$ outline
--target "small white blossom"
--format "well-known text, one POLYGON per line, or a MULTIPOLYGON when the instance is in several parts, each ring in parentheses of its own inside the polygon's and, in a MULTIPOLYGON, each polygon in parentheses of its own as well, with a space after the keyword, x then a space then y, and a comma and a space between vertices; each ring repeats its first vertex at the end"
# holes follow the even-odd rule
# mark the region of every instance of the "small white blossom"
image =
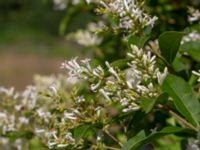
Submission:
POLYGON ((27 125, 29 123, 29 119, 25 117, 19 117, 19 121, 22 125, 23 124, 27 125))
POLYGON ((192 71, 193 74, 198 77, 197 81, 200 82, 200 71, 199 69, 197 73, 197 71, 192 71))
POLYGON ((112 94, 108 92, 103 89, 100 89, 99 91, 109 102, 110 100, 109 95, 112 94))
POLYGON ((54 5, 54 9, 57 10, 62 10, 67 8, 67 2, 66 4, 65 0, 53 0, 54 5))
POLYGON ((0 93, 2 93, 8 96, 13 96, 14 92, 14 87, 9 88, 9 89, 2 87, 0 87, 0 93))
POLYGON ((38 96, 36 87, 34 86, 28 85, 30 86, 27 86, 25 91, 22 93, 23 101, 23 105, 29 106, 28 107, 29 109, 33 109, 35 107, 37 100, 37 96, 38 96))
POLYGON ((190 15, 188 17, 188 21, 191 23, 196 21, 200 21, 200 11, 197 9, 195 9, 191 7, 189 7, 189 13, 190 15))
POLYGON ((98 45, 101 43, 102 39, 97 36, 98 35, 87 30, 79 30, 74 33, 72 33, 67 37, 72 38, 79 44, 87 47, 98 45))
POLYGON ((109 70, 108 71, 117 78, 118 81, 120 81, 120 79, 118 75, 118 74, 114 69, 109 63, 109 62, 106 61, 105 63, 107 67, 109 70))
POLYGON ((74 113, 72 113, 64 112, 64 117, 65 119, 76 120, 77 119, 74 113))
POLYGON ((44 129, 40 129, 36 128, 35 131, 36 135, 37 134, 45 133, 45 130, 44 129))
POLYGON ((168 70, 166 66, 163 73, 159 72, 157 72, 157 76, 158 82, 161 86, 168 73, 168 70))
POLYGON ((100 85, 101 83, 101 81, 100 81, 96 84, 91 84, 90 89, 91 87, 91 90, 95 92, 100 85))
POLYGON ((72 136, 72 133, 70 132, 68 132, 65 137, 65 138, 71 142, 75 142, 75 140, 72 136))

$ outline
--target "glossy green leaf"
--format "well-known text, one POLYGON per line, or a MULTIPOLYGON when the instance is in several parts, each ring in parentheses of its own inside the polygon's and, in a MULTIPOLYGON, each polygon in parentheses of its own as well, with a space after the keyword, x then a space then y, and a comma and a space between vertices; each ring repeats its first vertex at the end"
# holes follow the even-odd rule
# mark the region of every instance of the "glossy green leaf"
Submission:
POLYGON ((116 67, 120 69, 126 69, 128 67, 127 62, 128 64, 128 59, 120 59, 111 63, 111 66, 116 67))
POLYGON ((176 127, 167 127, 165 128, 160 131, 153 133, 148 136, 145 137, 144 131, 139 132, 136 136, 128 140, 128 142, 123 146, 122 150, 136 150, 140 148, 144 145, 149 143, 163 136, 170 134, 178 133, 183 132, 188 132, 188 130, 182 128, 176 127))
MULTIPOLYGON (((137 134, 137 135, 130 139, 128 141, 123 147, 122 150, 129 150, 134 149, 134 145, 135 145, 141 141, 142 140, 146 138, 144 130, 143 130, 141 131, 137 134)), ((143 146, 142 144, 141 146, 143 146)))
POLYGON ((74 136, 76 144, 77 143, 79 142, 81 138, 83 138, 89 129, 90 127, 90 125, 84 125, 77 127, 74 131, 74 136))
POLYGON ((171 31, 167 31, 160 35, 158 41, 159 39, 159 45, 161 53, 162 56, 171 64, 176 56, 177 52, 178 52, 181 40, 184 35, 185 34, 181 32, 171 31))
POLYGON ((139 47, 139 48, 143 48, 146 42, 149 40, 150 36, 147 36, 139 37, 135 35, 133 35, 129 38, 128 43, 130 45, 135 45, 139 47))
POLYGON ((198 41, 189 41, 191 42, 184 43, 181 47, 181 51, 186 52, 195 60, 199 62, 200 62, 200 41, 196 42, 198 41))
POLYGON ((149 113, 152 109, 156 101, 156 99, 144 98, 144 97, 140 99, 141 103, 141 106, 143 110, 147 113, 149 113))
POLYGON ((200 104, 193 90, 189 84, 181 78, 174 75, 168 75, 163 84, 162 89, 163 91, 168 93, 170 97, 172 97, 174 101, 176 107, 179 112, 189 121, 195 126, 197 126, 199 125, 198 121, 200 120, 200 104))

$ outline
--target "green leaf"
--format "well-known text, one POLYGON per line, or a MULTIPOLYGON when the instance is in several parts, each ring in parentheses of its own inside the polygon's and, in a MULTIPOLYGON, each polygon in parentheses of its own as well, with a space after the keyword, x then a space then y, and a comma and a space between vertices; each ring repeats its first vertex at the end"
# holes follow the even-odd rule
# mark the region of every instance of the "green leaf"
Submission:
POLYGON ((130 150, 134 148, 134 144, 135 145, 141 141, 141 140, 146 138, 145 135, 145 133, 143 129, 142 131, 140 131, 137 135, 130 139, 128 141, 123 147, 122 150, 130 150))
POLYGON ((179 112, 189 121, 195 126, 197 126, 199 125, 198 121, 200 121, 200 104, 193 90, 189 84, 181 78, 174 75, 168 75, 164 82, 162 86, 162 89, 163 91, 168 93, 170 97, 172 97, 174 101, 176 107, 179 112))
POLYGON ((139 37, 135 35, 134 35, 130 36, 130 38, 128 40, 128 44, 131 45, 135 45, 139 47, 139 48, 143 48, 146 42, 149 40, 150 36, 147 36, 139 37))
POLYGON ((35 139, 30 140, 29 147, 30 150, 47 150, 49 149, 45 147, 42 142, 38 139, 34 138, 35 139))
POLYGON ((74 136, 76 144, 77 143, 79 142, 81 138, 83 138, 89 129, 90 127, 90 125, 84 125, 77 127, 74 131, 74 136))
POLYGON ((190 131, 189 130, 177 127, 166 127, 160 131, 153 133, 148 136, 145 137, 144 131, 139 132, 136 136, 128 140, 128 142, 124 144, 123 148, 121 149, 124 150, 135 150, 140 148, 144 145, 149 143, 163 136, 170 134, 186 132, 190 131))
POLYGON ((156 101, 156 99, 152 99, 143 97, 139 100, 141 101, 141 106, 146 113, 149 113, 152 109, 156 101))
POLYGON ((111 63, 111 66, 116 67, 120 69, 126 69, 128 66, 127 62, 128 64, 128 59, 121 59, 117 60, 111 63))
POLYGON ((198 41, 191 41, 186 43, 185 43, 181 46, 180 50, 181 48, 181 51, 186 52, 195 60, 198 62, 200 62, 200 41, 196 42, 198 41))
POLYGON ((159 39, 159 45, 162 56, 171 64, 176 56, 177 52, 178 52, 181 40, 184 34, 183 32, 169 31, 167 31, 160 35, 158 41, 159 39))

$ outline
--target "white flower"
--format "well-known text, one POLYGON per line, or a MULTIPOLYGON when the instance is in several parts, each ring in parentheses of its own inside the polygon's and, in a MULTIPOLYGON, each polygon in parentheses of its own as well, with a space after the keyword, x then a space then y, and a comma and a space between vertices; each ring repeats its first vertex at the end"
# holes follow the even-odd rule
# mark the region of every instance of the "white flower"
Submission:
POLYGON ((70 132, 68 132, 65 137, 65 138, 71 142, 75 142, 75 140, 72 136, 72 133, 70 132))
POLYGON ((36 87, 34 86, 29 85, 29 87, 28 85, 23 93, 22 92, 23 102, 22 100, 23 105, 27 106, 29 109, 33 109, 35 107, 37 99, 38 94, 37 93, 36 87))
POLYGON ((197 71, 192 71, 193 74, 198 77, 198 80, 196 81, 200 82, 200 71, 199 69, 197 73, 197 71))
POLYGON ((122 98, 120 101, 122 105, 123 106, 127 106, 129 104, 129 100, 126 98, 122 98))
POLYGON ((76 120, 77 119, 75 115, 73 114, 75 113, 72 113, 64 112, 64 117, 65 119, 76 120))
POLYGON ((58 144, 57 147, 59 148, 63 148, 68 146, 68 144, 58 144))
POLYGON ((119 19, 119 27, 121 28, 135 32, 137 32, 141 29, 147 26, 149 26, 153 27, 154 24, 157 19, 157 17, 155 17, 151 18, 150 15, 147 14, 142 7, 143 7, 144 3, 142 0, 142 2, 135 0, 119 0, 105 1, 101 0, 100 2, 105 10, 105 12, 109 12, 113 13, 113 15, 118 17, 119 19))
POLYGON ((0 119, 6 119, 7 117, 6 113, 2 112, 0 112, 0 119))
POLYGON ((25 117, 19 117, 19 122, 22 124, 26 124, 27 125, 29 123, 29 119, 25 117))
POLYGON ((37 109, 37 111, 36 111, 39 117, 42 117, 40 118, 44 119, 45 122, 48 123, 50 118, 51 118, 51 113, 50 112, 46 112, 44 111, 40 108, 41 109, 37 109))
POLYGON ((51 132, 47 132, 46 135, 48 138, 52 138, 51 137, 55 139, 58 139, 57 135, 57 131, 49 131, 51 132))
POLYGON ((91 32, 87 30, 78 30, 77 32, 73 33, 68 36, 69 38, 72 37, 75 39, 78 44, 88 47, 98 45, 101 43, 102 39, 97 36, 96 34, 91 32))
POLYGON ((90 89, 91 87, 91 90, 95 92, 100 85, 101 84, 101 80, 96 84, 91 84, 90 89))
POLYGON ((104 76, 104 71, 102 67, 100 66, 96 67, 98 68, 93 69, 92 74, 93 72, 93 75, 99 78, 102 78, 100 77, 104 76))
POLYGON ((50 87, 49 85, 49 88, 52 92, 53 96, 56 96, 57 94, 57 89, 55 85, 51 85, 50 87))
POLYGON ((15 105, 15 109, 18 111, 21 111, 22 110, 24 106, 21 104, 17 105, 15 105))
POLYGON ((36 135, 37 134, 45 133, 45 130, 44 129, 40 129, 36 128, 35 131, 36 135))
POLYGON ((2 93, 8 96, 13 96, 14 92, 14 87, 12 87, 8 89, 4 88, 5 87, 0 87, 0 93, 2 93))
POLYGON ((181 44, 183 44, 187 42, 194 41, 200 41, 200 34, 196 31, 195 30, 190 33, 186 35, 182 38, 181 44))
POLYGON ((85 102, 85 100, 84 96, 78 96, 75 98, 76 102, 81 103, 81 102, 85 102))
POLYGON ((188 10, 190 15, 189 17, 188 15, 188 21, 191 23, 197 21, 199 21, 200 19, 200 11, 191 7, 190 6, 188 10))
POLYGON ((96 3, 100 1, 98 0, 85 0, 87 4, 94 3, 96 3))
POLYGON ((64 69, 65 68, 69 70, 69 75, 73 77, 74 76, 80 76, 80 73, 82 73, 82 68, 81 67, 77 62, 77 57, 69 61, 67 61, 61 64, 61 68, 64 69))
POLYGON ((105 63, 107 67, 109 70, 108 71, 117 78, 118 81, 120 81, 120 79, 118 75, 118 74, 114 69, 109 63, 109 62, 106 61, 105 63))
POLYGON ((67 2, 66 4, 65 0, 53 0, 54 5, 54 9, 57 10, 62 10, 67 8, 67 2))
POLYGON ((162 73, 158 71, 157 74, 157 75, 158 82, 161 86, 168 73, 168 70, 166 66, 163 73, 162 73))
POLYGON ((57 146, 57 142, 52 141, 48 141, 48 146, 51 150, 56 144, 57 146))
POLYGON ((110 100, 109 95, 112 94, 108 92, 103 89, 100 89, 99 91, 109 102, 110 100))

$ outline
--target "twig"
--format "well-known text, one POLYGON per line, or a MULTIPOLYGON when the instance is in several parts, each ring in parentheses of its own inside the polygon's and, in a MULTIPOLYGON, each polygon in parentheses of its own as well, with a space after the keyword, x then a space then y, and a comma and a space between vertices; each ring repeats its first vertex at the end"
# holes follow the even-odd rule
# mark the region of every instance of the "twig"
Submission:
MULTIPOLYGON (((190 123, 182 117, 173 111, 171 110, 169 110, 165 108, 165 110, 167 110, 169 114, 176 118, 178 120, 182 122, 185 126, 190 128, 196 131, 197 133, 198 131, 199 130, 190 123)), ((158 105, 160 108, 164 108, 164 106, 160 104, 158 105)))
POLYGON ((106 146, 104 145, 103 147, 110 150, 120 150, 120 149, 108 146, 106 146))
POLYGON ((171 110, 169 110, 169 114, 175 117, 175 118, 179 120, 183 123, 188 127, 196 131, 197 133, 198 131, 199 130, 190 123, 180 116, 171 110))
POLYGON ((110 131, 104 130, 105 133, 111 138, 121 147, 123 147, 123 145, 120 141, 119 143, 119 139, 118 141, 111 133, 108 132, 110 131))

